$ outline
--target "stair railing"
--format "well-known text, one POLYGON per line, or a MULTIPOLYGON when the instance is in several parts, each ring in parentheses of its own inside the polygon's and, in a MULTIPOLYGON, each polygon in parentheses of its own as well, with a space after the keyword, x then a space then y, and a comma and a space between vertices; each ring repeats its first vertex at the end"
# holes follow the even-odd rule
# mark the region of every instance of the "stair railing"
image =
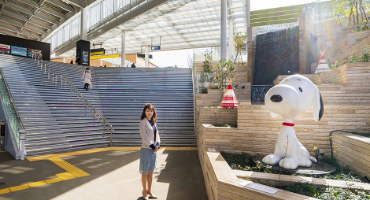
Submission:
MULTIPOLYGON (((67 77, 63 75, 58 76, 60 77, 61 86, 66 88, 69 87, 71 91, 71 98, 73 93, 77 96, 78 100, 78 106, 81 100, 85 107, 85 117, 86 115, 86 111, 87 109, 91 111, 94 117, 94 125, 95 123, 95 117, 103 126, 103 137, 105 137, 105 129, 110 130, 110 146, 112 146, 112 134, 114 130, 112 126, 100 112, 84 97, 67 77)), ((44 73, 48 72, 48 79, 51 75, 53 83, 57 84, 57 81, 58 77, 48 65, 42 60, 35 58, 40 66, 42 71, 44 67, 44 73)))
MULTIPOLYGON (((21 146, 25 147, 23 146, 25 145, 21 145, 21 140, 25 139, 25 135, 27 132, 25 128, 21 118, 18 112, 17 106, 15 105, 13 97, 8 84, 7 82, 2 68, 0 68, 0 70, 1 76, 3 80, 2 83, 4 84, 6 91, 5 95, 3 92, 1 95, 2 98, 4 103, 6 114, 10 123, 11 128, 17 143, 16 142, 19 151, 20 149, 21 150, 21 146), (12 116, 9 114, 14 111, 15 115, 16 116, 12 116), (8 94, 8 96, 9 100, 7 101, 6 95, 7 94, 8 94), (16 123, 15 124, 13 120, 14 118, 15 117, 15 119, 16 123)), ((22 149, 22 152, 20 151, 21 155, 23 153, 21 152, 25 153, 25 149, 22 149)), ((23 154, 23 158, 24 156, 25 154, 23 154)))

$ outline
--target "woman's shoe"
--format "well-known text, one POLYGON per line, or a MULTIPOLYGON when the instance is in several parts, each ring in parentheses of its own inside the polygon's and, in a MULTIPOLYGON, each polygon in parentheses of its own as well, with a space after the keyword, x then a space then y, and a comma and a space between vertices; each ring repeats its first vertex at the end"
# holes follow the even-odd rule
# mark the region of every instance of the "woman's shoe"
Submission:
POLYGON ((154 194, 150 195, 148 191, 149 199, 157 199, 157 196, 153 195, 154 194))
POLYGON ((143 196, 142 199, 144 200, 148 200, 148 194, 144 194, 146 193, 143 191, 142 192, 143 196))

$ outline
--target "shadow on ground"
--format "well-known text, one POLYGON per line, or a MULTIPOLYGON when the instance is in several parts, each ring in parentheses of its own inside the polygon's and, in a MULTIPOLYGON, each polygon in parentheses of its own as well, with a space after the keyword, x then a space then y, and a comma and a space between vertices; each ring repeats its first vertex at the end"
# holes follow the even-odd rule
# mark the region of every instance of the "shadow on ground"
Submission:
MULTIPOLYGON (((59 182, 0 195, 0 199, 9 200, 13 200, 17 199, 28 200, 61 199, 65 198, 74 199, 125 199, 140 200, 142 187, 140 179, 141 175, 138 171, 138 164, 140 155, 140 151, 127 151, 115 150, 75 156, 62 157, 62 159, 81 169, 90 174, 89 176, 59 182)), ((157 193, 158 199, 176 200, 189 199, 203 200, 207 199, 203 176, 198 158, 197 151, 169 151, 165 150, 160 156, 167 156, 166 163, 158 167, 154 179, 158 179, 153 183, 153 187, 163 192, 157 193)), ((56 178, 55 174, 65 172, 64 170, 60 168, 49 160, 30 162, 27 160, 23 161, 15 160, 8 153, 0 153, 0 182, 6 182, 0 189, 11 187, 52 178, 56 178)))

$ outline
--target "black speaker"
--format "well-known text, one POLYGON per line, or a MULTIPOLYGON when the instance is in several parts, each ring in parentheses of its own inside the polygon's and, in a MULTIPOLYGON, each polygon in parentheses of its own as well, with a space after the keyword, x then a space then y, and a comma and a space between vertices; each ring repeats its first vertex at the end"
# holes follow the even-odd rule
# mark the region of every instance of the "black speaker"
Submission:
POLYGON ((76 61, 78 64, 79 65, 83 65, 90 66, 90 42, 88 41, 82 40, 78 40, 76 44, 76 61))

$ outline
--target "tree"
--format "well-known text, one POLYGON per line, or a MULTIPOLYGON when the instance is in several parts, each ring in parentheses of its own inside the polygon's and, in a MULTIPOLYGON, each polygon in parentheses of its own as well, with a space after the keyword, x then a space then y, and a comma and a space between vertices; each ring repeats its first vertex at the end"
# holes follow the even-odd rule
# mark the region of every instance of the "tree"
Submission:
POLYGON ((246 50, 247 36, 247 34, 243 34, 240 32, 238 32, 234 37, 234 46, 236 51, 236 55, 235 58, 234 63, 236 63, 238 62, 238 58, 243 62, 242 56, 242 52, 246 50))
POLYGON ((366 10, 369 6, 368 5, 363 3, 363 0, 331 0, 331 6, 333 9, 333 16, 337 19, 338 23, 342 24, 341 23, 342 17, 347 18, 348 22, 348 25, 354 25, 359 24, 363 22, 368 22, 366 11, 366 10))
POLYGON ((228 79, 232 79, 234 78, 234 74, 233 72, 235 69, 235 63, 231 60, 227 60, 223 58, 223 60, 222 58, 217 66, 217 75, 221 88, 226 89, 226 85, 225 83, 228 79))
POLYGON ((204 55, 205 60, 203 62, 203 77, 205 82, 207 82, 207 83, 212 81, 214 77, 212 71, 212 51, 208 52, 205 52, 204 55))

